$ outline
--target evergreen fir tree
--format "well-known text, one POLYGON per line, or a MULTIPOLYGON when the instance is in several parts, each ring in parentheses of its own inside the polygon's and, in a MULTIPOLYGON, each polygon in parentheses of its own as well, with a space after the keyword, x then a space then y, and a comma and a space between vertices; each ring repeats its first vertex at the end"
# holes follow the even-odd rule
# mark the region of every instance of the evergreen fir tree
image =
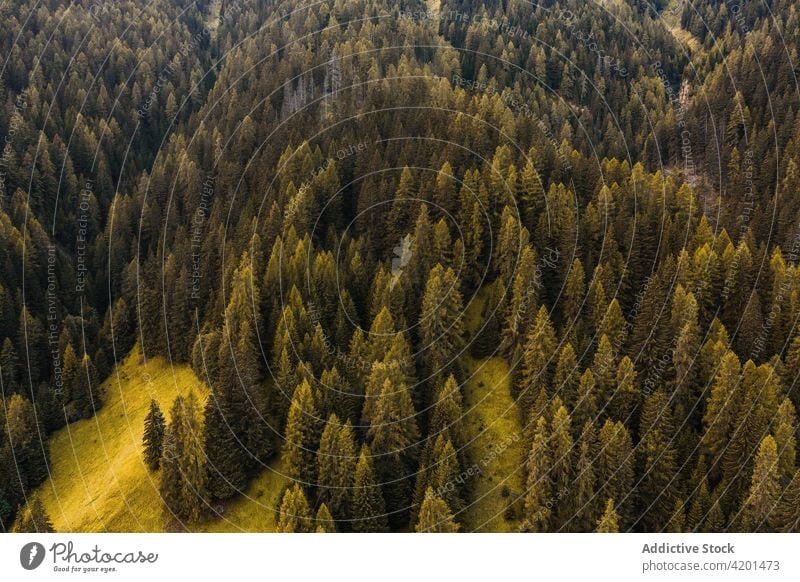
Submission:
POLYGON ((180 522, 194 522, 198 520, 207 497, 207 476, 202 445, 201 424, 196 396, 191 391, 186 398, 178 396, 172 406, 170 422, 167 429, 163 447, 160 493, 168 512, 180 522))
POLYGON ((553 528, 557 530, 570 518, 574 511, 574 507, 566 494, 574 480, 574 456, 571 419, 566 409, 557 398, 554 404, 555 411, 553 413, 551 423, 551 433, 549 445, 552 455, 550 476, 553 486, 554 498, 559 500, 554 517, 553 528))
POLYGON ((684 509, 684 504, 682 500, 676 498, 672 513, 668 523, 666 530, 671 533, 681 533, 685 530, 686 516, 684 509))
POLYGON ((660 531, 667 526, 673 514, 675 502, 677 498, 675 489, 678 476, 676 469, 677 454, 673 444, 675 429, 667 397, 663 392, 657 391, 645 400, 639 427, 640 441, 636 449, 636 454, 640 477, 637 489, 639 505, 643 508, 640 518, 644 531, 660 531))
POLYGON ((287 489, 283 496, 278 516, 277 531, 280 533, 310 533, 314 531, 315 524, 311 517, 311 510, 302 488, 299 484, 295 483, 291 488, 287 489))
POLYGON ((630 434, 622 423, 607 420, 599 432, 599 452, 598 481, 601 485, 600 494, 610 498, 624 500, 616 506, 620 519, 621 527, 627 527, 631 524, 633 505, 632 495, 634 482, 633 449, 630 434))
POLYGON ((580 375, 575 353, 571 344, 567 342, 563 346, 560 352, 553 380, 555 392, 569 408, 574 408, 576 404, 580 379, 580 375))
POLYGON ((335 522, 326 504, 324 503, 320 505, 314 521, 316 526, 315 533, 336 533, 335 522))
POLYGON ((725 450, 729 442, 729 436, 732 432, 735 420, 735 407, 739 404, 736 396, 741 378, 741 369, 738 357, 732 352, 728 352, 723 358, 718 372, 714 381, 706 407, 704 418, 705 431, 703 437, 703 443, 708 451, 716 458, 725 450))
POLYGON ((796 414, 794 406, 789 398, 785 398, 778 409, 777 417, 774 422, 773 429, 773 435, 776 441, 779 458, 779 474, 781 478, 786 481, 790 480, 795 473, 796 449, 796 414))
POLYGON ((525 332, 529 327, 538 307, 538 299, 541 282, 537 280, 537 264, 536 253, 530 246, 526 246, 520 255, 514 276, 511 292, 511 299, 502 329, 501 337, 500 350, 513 365, 522 357, 522 348, 525 332))
POLYGON ((556 338, 546 307, 542 306, 537 314, 536 318, 527 336, 524 351, 522 371, 516 393, 519 399, 522 410, 526 413, 530 411, 540 388, 544 388, 548 393, 551 389, 550 376, 550 363, 555 360, 556 338))
POLYGON ((166 426, 164 417, 156 401, 151 399, 149 411, 145 418, 143 440, 144 456, 145 462, 149 469, 153 471, 158 470, 162 453, 163 442, 166 426))
POLYGON ((386 511, 381 487, 376 480, 372 459, 372 453, 367 445, 363 445, 360 452, 355 474, 352 498, 351 515, 353 531, 362 533, 386 531, 388 527, 386 511))
POLYGON ((632 362, 628 356, 624 356, 620 362, 616 372, 616 387, 613 393, 611 401, 609 405, 610 409, 609 415, 615 419, 627 423, 631 422, 635 410, 639 407, 640 391, 637 381, 637 375, 632 362))
POLYGON ((552 512, 550 505, 552 486, 550 472, 552 464, 552 456, 548 446, 549 432, 546 419, 541 416, 537 422, 532 446, 527 461, 527 491, 525 499, 525 525, 527 531, 540 532, 548 531, 552 512))
POLYGON ((596 382, 598 398, 598 405, 602 404, 601 409, 606 408, 606 413, 608 413, 608 403, 612 401, 613 396, 617 367, 616 358, 613 347, 610 340, 607 335, 602 335, 599 341, 597 350, 595 353, 591 368, 596 382))
POLYGON ((315 464, 315 457, 319 444, 321 422, 315 404, 310 384, 305 379, 296 389, 293 395, 286 424, 286 432, 283 453, 286 474, 289 478, 306 486, 310 486, 314 483, 316 475, 315 464))
POLYGON ((582 346, 585 334, 583 322, 581 315, 582 309, 582 305, 586 296, 585 281, 585 274, 583 266, 579 258, 575 258, 567 276, 565 286, 565 296, 563 306, 563 324, 565 331, 571 328, 570 337, 575 338, 576 345, 582 346))
POLYGON ((330 509, 332 513, 341 519, 347 515, 350 496, 352 491, 357 460, 356 453, 355 434, 349 421, 343 426, 336 414, 332 414, 327 421, 320 440, 320 445, 317 454, 317 468, 318 474, 316 482, 318 490, 318 501, 330 509))
POLYGON ((367 433, 367 440, 377 459, 376 463, 377 473, 382 482, 387 483, 384 487, 387 511, 391 515, 390 519, 399 523, 410 507, 413 490, 413 483, 411 479, 418 456, 417 446, 420 438, 419 430, 416 422, 413 404, 405 384, 396 385, 388 378, 384 384, 376 405, 375 415, 367 433))
POLYGON ((431 487, 428 487, 419 514, 419 519, 415 527, 415 531, 419 533, 453 533, 458 531, 458 524, 454 521, 452 513, 445 500, 435 496, 431 487))
POLYGON ((38 497, 34 497, 21 512, 15 525, 12 531, 16 533, 55 533, 55 529, 50 518, 47 514, 41 501, 38 497))
POLYGON ((590 422, 586 422, 582 430, 578 444, 578 451, 574 483, 574 493, 565 497, 574 501, 574 513, 566 525, 569 531, 587 532, 595 525, 597 518, 596 474, 594 464, 595 458, 593 452, 596 437, 594 425, 590 422))
POLYGON ((425 288, 420 317, 420 330, 425 368, 428 374, 442 373, 451 370, 456 363, 454 359, 464 345, 462 315, 463 317, 463 303, 458 280, 453 270, 437 264, 430 272, 425 288))
POLYGON ((573 415, 574 423, 582 425, 587 422, 594 423, 598 417, 597 402, 597 387, 595 377, 591 369, 587 368, 581 376, 578 387, 578 394, 573 415))
POLYGON ((596 533, 619 533, 619 526, 620 518, 616 511, 613 499, 609 498, 606 503, 605 509, 603 514, 597 522, 596 529, 596 533))
POLYGON ((800 533, 800 470, 796 470, 791 480, 784 490, 779 500, 777 508, 774 509, 772 524, 776 531, 788 533, 800 533))
POLYGON ((742 508, 741 523, 742 530, 746 532, 768 531, 773 512, 776 508, 780 495, 779 472, 779 460, 776 441, 772 436, 768 435, 762 441, 755 461, 749 493, 742 508))
POLYGON ((696 484, 697 490, 691 498, 691 500, 686 518, 686 526, 688 531, 698 531, 702 524, 709 510, 711 503, 706 467, 703 455, 698 455, 698 460, 696 468, 692 474, 691 483, 696 484))
POLYGON ((209 495, 213 498, 222 500, 244 491, 247 485, 247 476, 245 470, 246 462, 243 449, 234 434, 226 419, 230 418, 230 412, 223 412, 223 404, 213 394, 207 399, 204 415, 204 436, 203 440, 204 454, 207 463, 208 489, 209 495))

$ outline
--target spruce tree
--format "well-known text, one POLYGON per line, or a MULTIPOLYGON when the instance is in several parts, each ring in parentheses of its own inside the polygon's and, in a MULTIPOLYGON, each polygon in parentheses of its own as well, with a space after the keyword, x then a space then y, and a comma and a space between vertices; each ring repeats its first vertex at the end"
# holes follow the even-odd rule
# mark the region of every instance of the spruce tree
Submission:
POLYGON ((207 462, 208 488, 209 495, 215 499, 221 500, 229 498, 245 490, 247 485, 247 475, 245 469, 246 462, 243 450, 227 420, 231 415, 230 411, 225 412, 222 407, 225 405, 213 394, 207 399, 204 415, 204 435, 203 439, 204 453, 207 462))
POLYGON ((792 478, 795 472, 796 450, 796 430, 797 418, 794 406, 789 398, 785 398, 779 408, 773 426, 773 435, 776 441, 779 458, 779 474, 782 480, 788 481, 792 478))
POLYGON ((734 429, 736 407, 738 403, 737 393, 741 379, 741 368, 738 357, 732 352, 728 352, 723 358, 711 389, 706 406, 704 418, 704 425, 705 429, 702 441, 707 450, 716 458, 724 452, 729 442, 729 437, 734 429))
POLYGON ((419 518, 415 527, 416 533, 454 533, 458 531, 458 524, 454 521, 452 513, 445 500, 435 496, 431 487, 428 487, 419 513, 419 518))
POLYGON ((102 405, 96 371, 89 355, 84 354, 78 367, 76 374, 72 392, 72 404, 76 413, 79 418, 89 418, 94 415, 96 411, 100 409, 102 405))
POLYGON ((776 531, 788 533, 800 533, 800 468, 794 474, 791 480, 784 490, 779 500, 778 505, 773 514, 772 524, 776 531))
POLYGON ((581 376, 578 387, 578 393, 573 414, 573 418, 576 424, 582 426, 587 422, 594 423, 598 417, 597 402, 598 398, 596 380, 591 368, 587 368, 581 376))
POLYGON ((387 379, 384 384, 376 405, 375 415, 367 433, 367 440, 372 451, 376 456, 376 469, 381 481, 385 483, 386 501, 387 510, 391 515, 390 520, 400 522, 410 506, 413 489, 412 477, 418 456, 418 446, 420 435, 416 419, 416 414, 407 387, 402 382, 398 385, 387 379))
POLYGON ((516 392, 523 412, 527 414, 532 409, 534 400, 539 392, 539 388, 544 388, 548 393, 551 389, 550 369, 551 363, 555 361, 555 351, 557 346, 554 331, 546 308, 541 305, 533 324, 527 335, 524 351, 522 372, 516 392))
POLYGON ((775 510, 780 496, 779 470, 778 466, 779 462, 777 447, 774 437, 768 435, 762 441, 755 460, 749 492, 741 511, 741 527, 743 532, 756 532, 769 530, 772 514, 775 510))
POLYGON ((571 500, 573 504, 573 512, 568 521, 563 527, 568 531, 586 532, 591 530, 596 522, 598 511, 598 499, 596 493, 596 471, 594 466, 595 458, 593 451, 595 447, 596 434, 595 427, 591 422, 586 422, 583 427, 578 442, 574 482, 569 494, 565 498, 571 500))
POLYGON ((667 526, 673 514, 676 498, 676 488, 678 477, 676 468, 677 454, 673 445, 675 428, 667 396, 660 389, 646 399, 641 416, 639 429, 640 441, 636 449, 636 455, 640 476, 637 487, 638 501, 642 510, 639 518, 644 531, 660 531, 667 526))
POLYGON ((556 395, 560 397, 564 404, 571 409, 575 407, 578 393, 578 387, 580 380, 580 375, 576 358, 575 352, 571 344, 567 342, 563 346, 560 352, 559 357, 554 376, 553 385, 556 395))
POLYGON ((440 387, 436 401, 434 405, 429 426, 429 443, 431 438, 440 435, 445 436, 451 440, 457 450, 461 450, 465 442, 463 423, 463 400, 459 385, 452 373, 440 387))
POLYGON ((194 392, 190 391, 185 401, 184 427, 183 431, 184 444, 182 448, 181 471, 184 483, 182 493, 186 516, 191 521, 198 521, 207 498, 207 475, 204 456, 201 412, 197 398, 194 392))
POLYGON ((740 392, 737 397, 734 428, 729 441, 722 455, 722 477, 727 483, 724 501, 733 504, 739 503, 747 491, 747 478, 753 469, 754 459, 764 436, 768 433, 769 427, 776 417, 778 405, 778 395, 781 389, 777 380, 777 375, 769 364, 757 366, 749 359, 742 368, 742 379, 740 392))
POLYGON ((684 504, 682 500, 676 497, 672 513, 667 525, 666 530, 671 533, 681 533, 685 530, 686 524, 686 516, 684 504))
POLYGON ((62 379, 63 391, 62 400, 64 407, 63 413, 65 417, 65 421, 69 422, 79 417, 74 403, 74 394, 77 394, 76 385, 80 372, 78 360, 71 343, 68 343, 64 350, 62 358, 62 379))
POLYGON ((318 414, 309 382, 305 380, 295 389, 286 423, 285 440, 283 451, 283 459, 287 476, 291 479, 309 487, 313 484, 316 476, 315 463, 315 457, 319 444, 321 429, 321 420, 318 414))
POLYGON ((586 297, 585 276, 583 265, 579 259, 575 258, 567 276, 565 284, 565 292, 562 317, 564 333, 569 329, 569 337, 574 338, 574 340, 579 347, 584 345, 585 335, 583 320, 581 315, 583 303, 586 297))
POLYGON ((145 463, 151 471, 158 470, 162 453, 163 443, 166 426, 164 417, 156 401, 151 399, 149 411, 145 418, 144 425, 143 443, 145 463))
POLYGON ((416 189, 412 172, 408 167, 404 167, 401 173, 399 183, 395 192, 388 223, 390 227, 385 234, 384 244, 385 248, 391 248, 391 246, 409 231, 412 220, 411 208, 416 194, 416 189))
POLYGON ((553 485, 554 499, 559 501, 555 505, 557 509, 554 513, 553 529, 558 530, 571 516, 574 512, 574 506, 566 493, 574 481, 574 442, 571 434, 572 428, 572 422, 566 408, 560 404, 560 400, 556 397, 551 423, 551 433, 549 445, 552 454, 550 478, 553 485))
POLYGON ((634 480, 633 448, 630 434, 622 423, 607 420, 599 432, 598 481, 601 485, 600 495, 621 500, 616 507, 620 517, 621 527, 628 527, 632 520, 633 501, 632 497, 634 480))
POLYGON ((191 391, 186 398, 179 395, 175 400, 171 409, 170 421, 166 431, 161 462, 161 472, 160 493, 167 511, 180 522, 196 522, 199 518, 207 497, 207 476, 202 441, 201 424, 196 396, 191 391))
POLYGON ((362 445, 355 473, 350 516, 352 520, 351 526, 353 531, 362 533, 371 532, 381 532, 386 531, 388 527, 386 511, 381 486, 377 483, 372 460, 372 453, 367 445, 362 445))
MULTIPOLYGON (((10 461, 15 468, 16 478, 12 481, 21 489, 19 497, 24 498, 24 492, 37 486, 49 476, 49 443, 46 438, 44 428, 38 421, 34 405, 23 395, 16 393, 10 396, 6 401, 0 401, 4 406, 4 410, 0 408, 0 413, 5 412, 5 429, 6 445, 10 450, 10 461)), ((8 468, 5 472, 10 474, 12 470, 8 468)))
POLYGON ((528 232, 518 221, 513 210, 505 205, 501 219, 501 226, 493 260, 493 266, 497 274, 497 279, 503 287, 511 285, 516 265, 523 250, 527 246, 528 232))
MULTIPOLYGON (((423 461, 417 474, 417 481, 415 490, 414 503, 415 509, 420 508, 424 497, 423 492, 432 487, 437 496, 445 501, 451 510, 458 511, 463 508, 459 480, 461 473, 458 457, 451 441, 440 434, 436 439, 428 457, 423 461)), ((412 515, 416 515, 417 511, 412 511, 412 515)))
POLYGON ((460 284, 453 270, 437 264, 431 271, 426 283, 420 316, 420 331, 423 363, 428 374, 444 373, 453 369, 456 363, 455 359, 464 345, 463 328, 463 302, 460 290, 460 284))
POLYGON ((591 368, 596 382, 596 386, 598 397, 598 405, 601 409, 601 413, 605 408, 605 414, 609 413, 608 407, 613 398, 616 377, 617 363, 615 352, 609 337, 604 334, 600 338, 597 349, 593 359, 591 368))
POLYGON ((628 328, 618 301, 615 297, 610 303, 608 307, 598 331, 599 335, 608 337, 615 354, 618 354, 622 348, 627 337, 628 328))
POLYGON ((46 512, 40 499, 35 496, 21 512, 12 531, 16 533, 55 533, 55 529, 50 518, 46 512))
POLYGON ((314 531, 315 525, 311 517, 311 510, 302 488, 299 484, 295 483, 292 487, 286 490, 283 496, 279 511, 277 529, 278 533, 310 533, 314 531))
MULTIPOLYGON (((9 338, 4 338, 2 345, 2 349, 0 349, 0 379, 3 383, 3 390, 8 393, 17 391, 17 387, 19 379, 19 358, 13 344, 9 338)), ((64 364, 62 356, 62 382, 64 375, 63 369, 64 364)))
POLYGON ((167 427, 163 444, 162 458, 160 463, 161 469, 159 492, 161 499, 168 514, 179 520, 184 519, 182 503, 182 476, 180 470, 180 461, 183 451, 182 427, 183 423, 183 396, 178 396, 174 402, 171 410, 170 421, 167 427))
POLYGON ((500 350, 512 365, 516 364, 522 356, 522 350, 525 333, 529 327, 538 307, 541 282, 537 280, 537 264, 536 253, 529 245, 522 250, 515 272, 511 289, 511 299, 502 329, 501 336, 500 350))
MULTIPOLYGON (((216 396, 220 403, 220 410, 225 413, 225 418, 233 433, 239 449, 235 454, 245 466, 247 472, 259 467, 273 452, 272 432, 266 426, 267 418, 266 403, 273 400, 262 386, 263 374, 256 330, 261 317, 257 309, 259 291, 253 275, 253 263, 249 252, 244 252, 233 274, 229 299, 224 311, 223 326, 218 350, 218 376, 214 384, 216 396)), ((291 307, 287 305, 287 310, 305 314, 301 300, 296 293, 290 293, 291 307)), ((276 331, 276 337, 282 337, 281 331, 276 331)), ((275 350, 279 347, 277 340, 275 350)))
POLYGON ((597 522, 596 529, 596 533, 619 533, 620 523, 620 518, 615 508, 613 499, 609 498, 606 503, 604 512, 597 522))
POLYGON ((315 533, 336 533, 335 522, 326 504, 324 503, 320 505, 314 521, 316 526, 315 533))
POLYGON ((714 533, 722 531, 726 526, 727 518, 718 499, 715 499, 712 503, 707 515, 703 523, 702 532, 709 533, 714 533))
POLYGON ((434 201, 438 207, 436 212, 439 214, 446 212, 451 215, 455 214, 455 209, 457 201, 456 182, 453 168, 449 162, 445 161, 440 168, 436 178, 436 187, 434 191, 434 201))
POLYGON ((347 515, 350 498, 352 491, 357 460, 356 452, 355 435, 352 427, 349 421, 343 425, 335 414, 331 414, 326 424, 322 434, 316 460, 318 472, 316 482, 318 490, 318 501, 327 507, 332 514, 342 519, 347 515))
POLYGON ((706 464, 702 455, 698 455, 698 460, 690 481, 698 490, 692 495, 686 518, 686 526, 688 531, 698 531, 701 526, 710 507, 711 501, 708 483, 706 464))
POLYGON ((543 532, 548 531, 552 512, 551 505, 552 486, 550 473, 552 465, 552 456, 548 445, 549 431, 545 417, 540 417, 537 422, 533 441, 527 462, 527 490, 525 498, 525 517, 524 521, 526 530, 533 532, 543 532))
MULTIPOLYGON (((698 367, 696 362, 700 345, 699 329, 695 321, 688 321, 681 330, 673 353, 672 362, 675 371, 676 397, 679 415, 684 417, 697 409, 694 405, 699 398, 699 386, 697 382, 697 375, 698 367)), ((696 412, 691 417, 699 416, 696 412)))
POLYGON ((637 375, 632 362, 628 356, 624 356, 620 362, 616 372, 616 386, 613 392, 612 399, 609 405, 610 409, 609 415, 613 418, 626 423, 630 423, 635 410, 639 407, 640 391, 637 380, 637 375))

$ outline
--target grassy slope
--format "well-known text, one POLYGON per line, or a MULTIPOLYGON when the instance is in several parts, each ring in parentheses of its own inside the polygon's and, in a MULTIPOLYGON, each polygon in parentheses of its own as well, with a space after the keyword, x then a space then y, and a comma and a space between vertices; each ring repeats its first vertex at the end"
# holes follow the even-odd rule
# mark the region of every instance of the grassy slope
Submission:
MULTIPOLYGON (((155 398, 166 414, 177 394, 187 394, 191 388, 203 399, 208 393, 208 389, 187 366, 172 365, 160 357, 141 365, 139 352, 136 348, 117 368, 115 373, 104 383, 105 405, 94 418, 80 421, 58 431, 51 439, 51 478, 40 487, 39 494, 58 531, 91 532, 162 532, 165 521, 158 489, 158 474, 149 473, 142 462, 141 445, 143 422, 151 398, 155 398)), ((284 480, 278 473, 279 467, 274 465, 251 484, 246 496, 227 504, 223 518, 194 525, 191 529, 201 531, 275 531, 274 507, 284 480)))
MULTIPOLYGON (((470 480, 470 504, 460 517, 466 531, 510 532, 519 527, 519 521, 506 519, 504 512, 513 499, 509 493, 520 493, 524 491, 524 438, 517 408, 511 396, 511 382, 509 366, 501 357, 478 359, 464 358, 465 369, 470 377, 464 386, 465 429, 469 439, 473 439, 468 448, 468 456, 471 462, 477 464, 482 473, 470 480)), ((480 324, 484 293, 470 304, 466 319, 466 327, 470 335, 480 324)))

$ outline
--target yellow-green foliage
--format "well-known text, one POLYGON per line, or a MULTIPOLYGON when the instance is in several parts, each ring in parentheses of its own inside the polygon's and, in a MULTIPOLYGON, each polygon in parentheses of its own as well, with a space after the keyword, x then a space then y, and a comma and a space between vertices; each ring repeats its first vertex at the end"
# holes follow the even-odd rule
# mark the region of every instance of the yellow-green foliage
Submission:
MULTIPOLYGON (((158 491, 159 473, 148 472, 142 457, 143 423, 151 398, 155 399, 167 417, 174 398, 193 389, 203 402, 210 391, 186 365, 170 365, 164 358, 154 358, 143 364, 137 347, 116 369, 103 386, 105 404, 95 417, 71 424, 54 434, 51 440, 51 477, 39 489, 39 495, 58 532, 161 532, 165 523, 164 514, 158 491)), ((190 526, 193 531, 274 531, 277 499, 284 482, 277 463, 256 479, 244 496, 226 504, 222 517, 190 526)))
MULTIPOLYGON (((469 497, 467 509, 457 517, 464 524, 463 531, 508 532, 518 530, 520 519, 506 519, 505 509, 513 502, 515 496, 524 492, 524 463, 526 455, 524 448, 525 440, 519 416, 518 408, 511 395, 511 380, 509 365, 500 357, 477 359, 466 357, 463 361, 468 379, 464 387, 464 425, 468 444, 468 456, 471 464, 476 464, 482 472, 468 480, 469 497)), ((470 306, 466 315, 466 327, 471 330, 480 321, 483 293, 470 306)))

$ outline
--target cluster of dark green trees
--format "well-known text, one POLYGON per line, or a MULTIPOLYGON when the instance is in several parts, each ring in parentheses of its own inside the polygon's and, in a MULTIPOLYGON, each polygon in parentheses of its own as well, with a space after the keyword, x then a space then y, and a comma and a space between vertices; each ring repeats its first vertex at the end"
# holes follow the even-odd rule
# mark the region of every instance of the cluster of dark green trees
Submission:
POLYGON ((168 0, 145 6, 133 1, 112 2, 21 1, 3 8, 0 20, 0 50, 5 56, 0 81, 0 133, 3 137, 0 164, 0 370, 2 394, 0 413, 0 530, 9 531, 16 515, 48 473, 47 435, 68 422, 92 416, 103 403, 97 383, 108 375, 115 361, 136 342, 136 306, 115 300, 112 313, 108 280, 120 280, 120 272, 107 270, 117 246, 136 248, 133 235, 107 223, 115 205, 151 165, 171 120, 186 117, 189 111, 175 112, 177 94, 191 95, 195 106, 206 92, 206 84, 190 92, 212 60, 211 37, 202 33, 206 2, 168 0), (201 39, 200 50, 180 50, 195 38, 201 39), (153 102, 144 118, 136 113, 146 102, 153 102))
POLYGON ((680 22, 698 42, 689 51, 667 30, 657 5, 634 2, 603 6, 568 0, 525 2, 443 0, 437 18, 400 16, 428 11, 425 2, 334 1, 308 6, 294 0, 219 3, 165 0, 149 3, 25 2, 0 22, 0 45, 9 58, 0 84, 2 152, 0 346, 0 529, 9 529, 16 515, 40 515, 26 500, 48 474, 47 434, 100 408, 99 382, 138 341, 144 354, 189 363, 213 391, 204 403, 191 396, 175 401, 166 420, 154 405, 146 429, 145 460, 160 476, 168 515, 189 524, 241 490, 279 454, 293 482, 278 508, 281 531, 455 530, 471 497, 470 485, 448 487, 470 463, 462 423, 463 358, 501 356, 510 365, 527 448, 526 489, 510 495, 508 513, 530 530, 797 530, 800 481, 795 455, 800 357, 800 273, 797 266, 799 104, 790 84, 791 58, 799 47, 796 6, 782 0, 732 16, 719 2, 686 5, 680 22), (481 332, 467 334, 463 311, 481 293, 481 332))

